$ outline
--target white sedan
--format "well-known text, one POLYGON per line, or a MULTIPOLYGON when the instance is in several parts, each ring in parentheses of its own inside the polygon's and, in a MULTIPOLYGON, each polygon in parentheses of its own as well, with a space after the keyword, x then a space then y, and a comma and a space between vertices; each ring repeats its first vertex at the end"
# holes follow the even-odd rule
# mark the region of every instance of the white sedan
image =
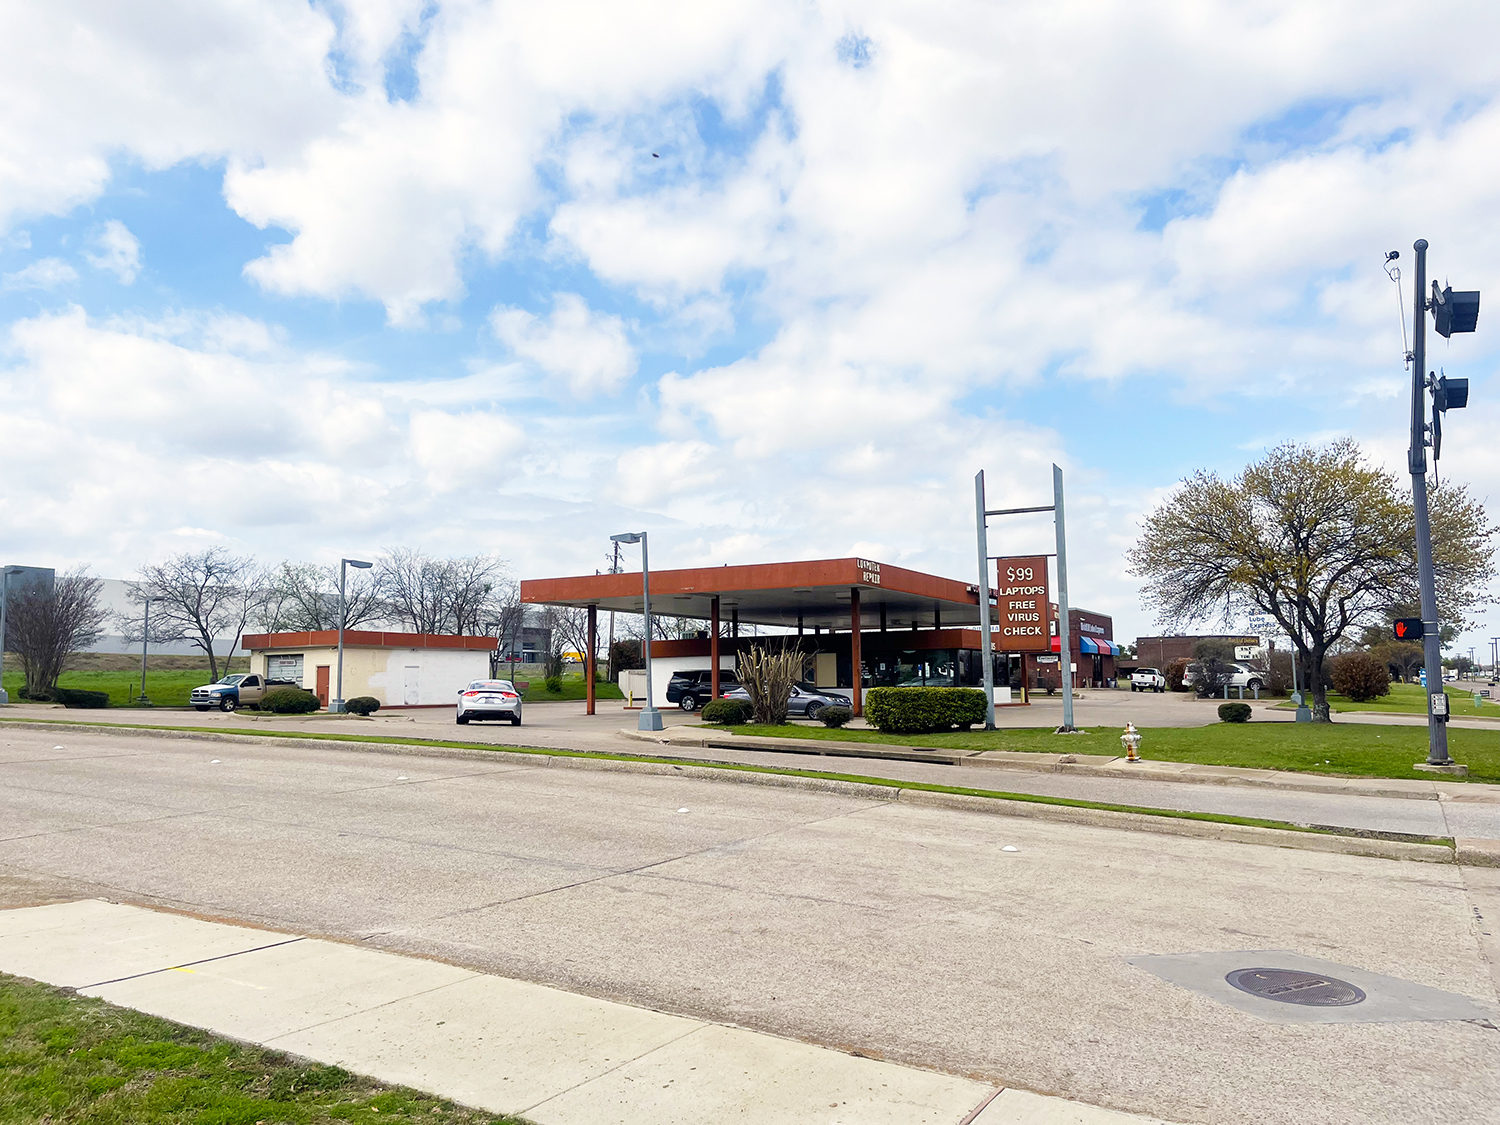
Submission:
POLYGON ((522 700, 513 683, 505 680, 477 680, 471 682, 467 687, 459 690, 456 719, 457 725, 465 725, 471 720, 508 719, 512 725, 520 725, 522 720, 522 700))

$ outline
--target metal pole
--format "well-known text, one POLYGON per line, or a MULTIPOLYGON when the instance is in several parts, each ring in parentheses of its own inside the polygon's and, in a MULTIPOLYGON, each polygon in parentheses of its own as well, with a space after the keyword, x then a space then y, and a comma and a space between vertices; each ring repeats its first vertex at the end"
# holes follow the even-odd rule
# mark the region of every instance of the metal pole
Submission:
POLYGON ((638 722, 638 730, 659 731, 664 729, 663 719, 654 702, 651 653, 652 621, 649 600, 649 569, 647 533, 641 532, 641 538, 643 569, 643 609, 645 620, 644 658, 646 667, 647 686, 647 701, 638 722))
POLYGON ((1425 406, 1426 372, 1425 366, 1426 262, 1427 240, 1419 239, 1413 244, 1416 255, 1414 301, 1413 354, 1409 464, 1412 481, 1422 618, 1424 623, 1423 640, 1429 727, 1429 753, 1427 761, 1429 765, 1450 765, 1446 725, 1447 705, 1442 676, 1440 631, 1435 590, 1426 481, 1426 411, 1425 406))
POLYGON ((7 609, 8 605, 8 589, 9 569, 0 569, 0 704, 9 704, 9 697, 3 687, 4 658, 5 650, 7 609))
POLYGON ((986 700, 986 730, 995 730, 995 690, 991 625, 989 607, 988 563, 985 488, 984 471, 980 469, 975 478, 976 516, 978 555, 978 577, 983 683, 986 700))
POLYGON ((341 560, 339 591, 339 617, 336 696, 329 709, 331 713, 344 713, 342 682, 344 655, 345 595, 345 584, 348 560, 341 560))
POLYGON ((1070 630, 1065 532, 1063 475, 1061 468, 1054 463, 1054 503, 1059 591, 1060 666, 1064 697, 1063 701, 1064 713, 1063 724, 1058 732, 1069 733, 1075 731, 1074 720, 1072 684, 1070 630))
POLYGON ((138 702, 143 704, 148 702, 147 689, 147 657, 149 638, 149 606, 154 599, 148 597, 145 601, 145 612, 143 629, 141 673, 142 680, 140 696, 138 702))

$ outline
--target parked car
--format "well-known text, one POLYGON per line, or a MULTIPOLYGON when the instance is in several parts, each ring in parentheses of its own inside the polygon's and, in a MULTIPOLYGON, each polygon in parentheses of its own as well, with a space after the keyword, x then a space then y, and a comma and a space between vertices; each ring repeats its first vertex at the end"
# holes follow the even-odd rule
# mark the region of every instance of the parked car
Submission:
POLYGON ((241 707, 258 708, 267 692, 281 688, 303 689, 298 682, 287 680, 266 679, 257 674, 228 674, 218 682, 194 688, 190 695, 190 701, 195 710, 202 712, 215 708, 225 712, 232 712, 241 707))
MULTIPOLYGON (((848 707, 852 704, 848 697, 827 692, 809 684, 794 685, 788 701, 788 714, 805 716, 810 719, 817 719, 819 713, 827 706, 837 706, 848 707)), ((730 691, 723 692, 724 697, 731 699, 750 700, 749 692, 744 687, 738 687, 730 691)))
POLYGON ((522 725, 522 699, 514 684, 508 680, 474 680, 458 692, 456 724, 465 725, 472 720, 507 719, 514 725, 522 725))
MULTIPOLYGON (((673 674, 666 688, 666 697, 669 703, 675 703, 684 711, 691 712, 712 699, 711 669, 685 670, 673 674)), ((739 687, 739 682, 734 671, 720 669, 720 695, 725 696, 729 690, 739 687)))
MULTIPOLYGON (((1231 688, 1244 688, 1248 690, 1259 690, 1264 688, 1268 673, 1240 663, 1224 662, 1221 683, 1231 688)), ((1195 685, 1202 670, 1201 662, 1187 665, 1183 678, 1183 685, 1191 687, 1195 685)))
POLYGON ((1165 692, 1167 685, 1167 680, 1159 669, 1151 668, 1138 668, 1131 674, 1130 683, 1132 692, 1141 691, 1153 691, 1157 693, 1165 692))

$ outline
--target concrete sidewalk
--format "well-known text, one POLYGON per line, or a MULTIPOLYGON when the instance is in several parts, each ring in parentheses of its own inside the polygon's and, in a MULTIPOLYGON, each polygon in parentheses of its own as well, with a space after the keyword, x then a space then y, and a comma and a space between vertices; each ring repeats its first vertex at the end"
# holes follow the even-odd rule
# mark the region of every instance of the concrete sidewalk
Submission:
POLYGON ((165 1018, 418 1089, 488 1111, 522 1115, 540 1125, 670 1125, 752 1119, 759 1125, 902 1125, 923 1122, 971 1125, 1150 1125, 1150 1119, 899 1065, 755 1032, 588 997, 427 960, 95 900, 0 911, 0 971, 43 981, 165 1018))

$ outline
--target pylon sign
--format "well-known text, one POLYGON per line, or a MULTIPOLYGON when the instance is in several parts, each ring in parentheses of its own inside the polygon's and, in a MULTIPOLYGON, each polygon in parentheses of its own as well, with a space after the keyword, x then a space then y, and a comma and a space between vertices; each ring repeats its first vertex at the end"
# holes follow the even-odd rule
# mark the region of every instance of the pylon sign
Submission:
POLYGON ((1395 639, 1405 641, 1421 640, 1425 634, 1424 624, 1421 618, 1405 618, 1394 621, 1393 631, 1395 639))
POLYGON ((999 614, 999 626, 996 647, 997 651, 1014 653, 1051 651, 1049 620, 1051 599, 1048 578, 1048 557, 1040 556, 1003 557, 998 559, 996 590, 999 614))

